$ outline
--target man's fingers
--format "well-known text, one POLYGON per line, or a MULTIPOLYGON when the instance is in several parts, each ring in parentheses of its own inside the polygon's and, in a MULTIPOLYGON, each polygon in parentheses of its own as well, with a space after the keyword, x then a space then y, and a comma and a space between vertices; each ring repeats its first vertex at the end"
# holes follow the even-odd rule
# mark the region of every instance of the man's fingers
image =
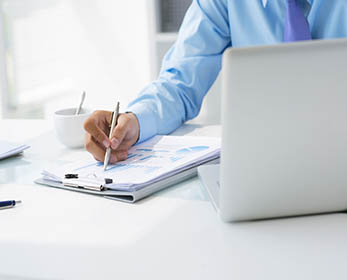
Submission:
POLYGON ((125 123, 119 122, 121 123, 118 123, 113 131, 111 139, 111 148, 114 150, 116 150, 123 141, 127 133, 127 127, 123 124, 125 123))
POLYGON ((104 161, 105 153, 105 149, 101 147, 98 143, 94 141, 90 134, 87 134, 86 137, 86 142, 85 146, 86 150, 92 154, 96 160, 103 162, 104 161))
MULTIPOLYGON (((86 142, 85 146, 86 150, 92 154, 96 160, 101 161, 99 162, 104 162, 105 154, 105 149, 98 144, 88 133, 86 136, 86 142)), ((111 151, 110 160, 109 162, 113 164, 119 161, 122 161, 127 159, 128 155, 128 150, 127 149, 123 150, 111 151)))
POLYGON ((126 160, 128 155, 128 151, 126 150, 121 151, 117 150, 118 151, 112 151, 110 158, 110 163, 114 164, 115 163, 119 161, 121 161, 126 160))
POLYGON ((118 146, 117 150, 122 150, 120 151, 128 150, 130 147, 131 149, 132 143, 133 142, 123 140, 123 142, 118 146))
POLYGON ((131 146, 135 144, 138 139, 139 131, 139 127, 138 123, 137 118, 134 114, 130 113, 126 113, 124 114, 120 114, 117 121, 117 124, 112 134, 111 139, 111 148, 114 150, 128 150, 131 146))
POLYGON ((84 128, 97 142, 101 144, 106 148, 110 147, 111 144, 110 141, 104 132, 98 127, 97 123, 92 115, 90 118, 88 118, 84 124, 84 128))
POLYGON ((85 145, 86 150, 92 154, 96 160, 103 162, 104 160, 106 148, 111 147, 110 163, 115 163, 119 161, 126 160, 128 156, 128 149, 137 141, 139 130, 138 122, 136 116, 128 113, 119 115, 118 117, 117 124, 112 133, 111 140, 107 137, 106 133, 108 133, 112 112, 106 111, 95 111, 91 117, 85 122, 84 127, 87 133, 85 145))

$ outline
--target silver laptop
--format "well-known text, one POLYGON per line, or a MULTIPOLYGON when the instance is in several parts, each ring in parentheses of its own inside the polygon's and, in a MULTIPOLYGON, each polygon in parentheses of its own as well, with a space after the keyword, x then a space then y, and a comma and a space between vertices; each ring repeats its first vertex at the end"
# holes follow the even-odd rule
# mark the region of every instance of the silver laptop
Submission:
POLYGON ((305 42, 259 47, 229 49, 225 52, 223 60, 222 139, 221 166, 199 166, 199 175, 223 221, 237 221, 309 214, 342 211, 347 209, 347 39, 305 42))

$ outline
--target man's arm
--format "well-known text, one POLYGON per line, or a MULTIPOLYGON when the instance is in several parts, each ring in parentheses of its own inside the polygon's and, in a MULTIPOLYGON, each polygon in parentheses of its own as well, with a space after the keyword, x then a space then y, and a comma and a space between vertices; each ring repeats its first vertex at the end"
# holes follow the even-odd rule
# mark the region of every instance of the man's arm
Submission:
POLYGON ((163 61, 162 68, 159 77, 142 91, 136 99, 130 103, 127 111, 131 111, 136 115, 139 122, 140 130, 140 136, 139 141, 145 140, 156 134, 166 134, 171 132, 181 125, 184 121, 194 118, 199 113, 203 98, 214 82, 221 68, 221 56, 225 49, 231 45, 227 4, 227 0, 194 0, 186 15, 179 32, 178 38, 176 42, 166 55, 163 61))
POLYGON ((106 148, 111 147, 110 163, 114 163, 127 158, 129 148, 137 142, 145 140, 156 134, 166 134, 174 130, 187 120, 194 118, 200 110, 203 98, 215 80, 221 68, 221 57, 224 50, 231 44, 227 6, 227 0, 194 0, 186 15, 180 30, 177 41, 165 56, 160 74, 158 79, 145 88, 134 101, 130 103, 127 111, 132 112, 120 115, 111 139, 107 138, 109 125, 112 113, 105 111, 96 111, 85 123, 84 127, 87 132, 85 148, 99 161, 103 161, 106 148))

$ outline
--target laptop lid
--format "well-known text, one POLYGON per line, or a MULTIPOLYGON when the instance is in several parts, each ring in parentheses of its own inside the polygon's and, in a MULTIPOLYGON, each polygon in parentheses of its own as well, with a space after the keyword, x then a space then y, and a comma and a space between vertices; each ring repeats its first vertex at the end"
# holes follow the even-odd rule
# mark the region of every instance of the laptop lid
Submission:
POLYGON ((222 219, 226 221, 265 218, 335 211, 347 209, 347 39, 304 42, 259 47, 229 49, 225 52, 223 60, 222 135, 220 209, 222 219))

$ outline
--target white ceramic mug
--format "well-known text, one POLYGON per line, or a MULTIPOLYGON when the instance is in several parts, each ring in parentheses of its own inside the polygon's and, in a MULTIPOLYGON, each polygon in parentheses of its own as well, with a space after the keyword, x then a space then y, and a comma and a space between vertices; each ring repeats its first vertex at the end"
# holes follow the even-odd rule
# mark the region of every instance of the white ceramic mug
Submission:
POLYGON ((76 115, 75 116, 76 108, 67 108, 69 109, 64 109, 56 111, 54 115, 54 120, 56 132, 57 136, 61 143, 71 148, 78 148, 83 147, 85 139, 85 131, 83 125, 84 123, 89 117, 92 113, 92 110, 88 109, 81 109, 80 114, 76 115))

